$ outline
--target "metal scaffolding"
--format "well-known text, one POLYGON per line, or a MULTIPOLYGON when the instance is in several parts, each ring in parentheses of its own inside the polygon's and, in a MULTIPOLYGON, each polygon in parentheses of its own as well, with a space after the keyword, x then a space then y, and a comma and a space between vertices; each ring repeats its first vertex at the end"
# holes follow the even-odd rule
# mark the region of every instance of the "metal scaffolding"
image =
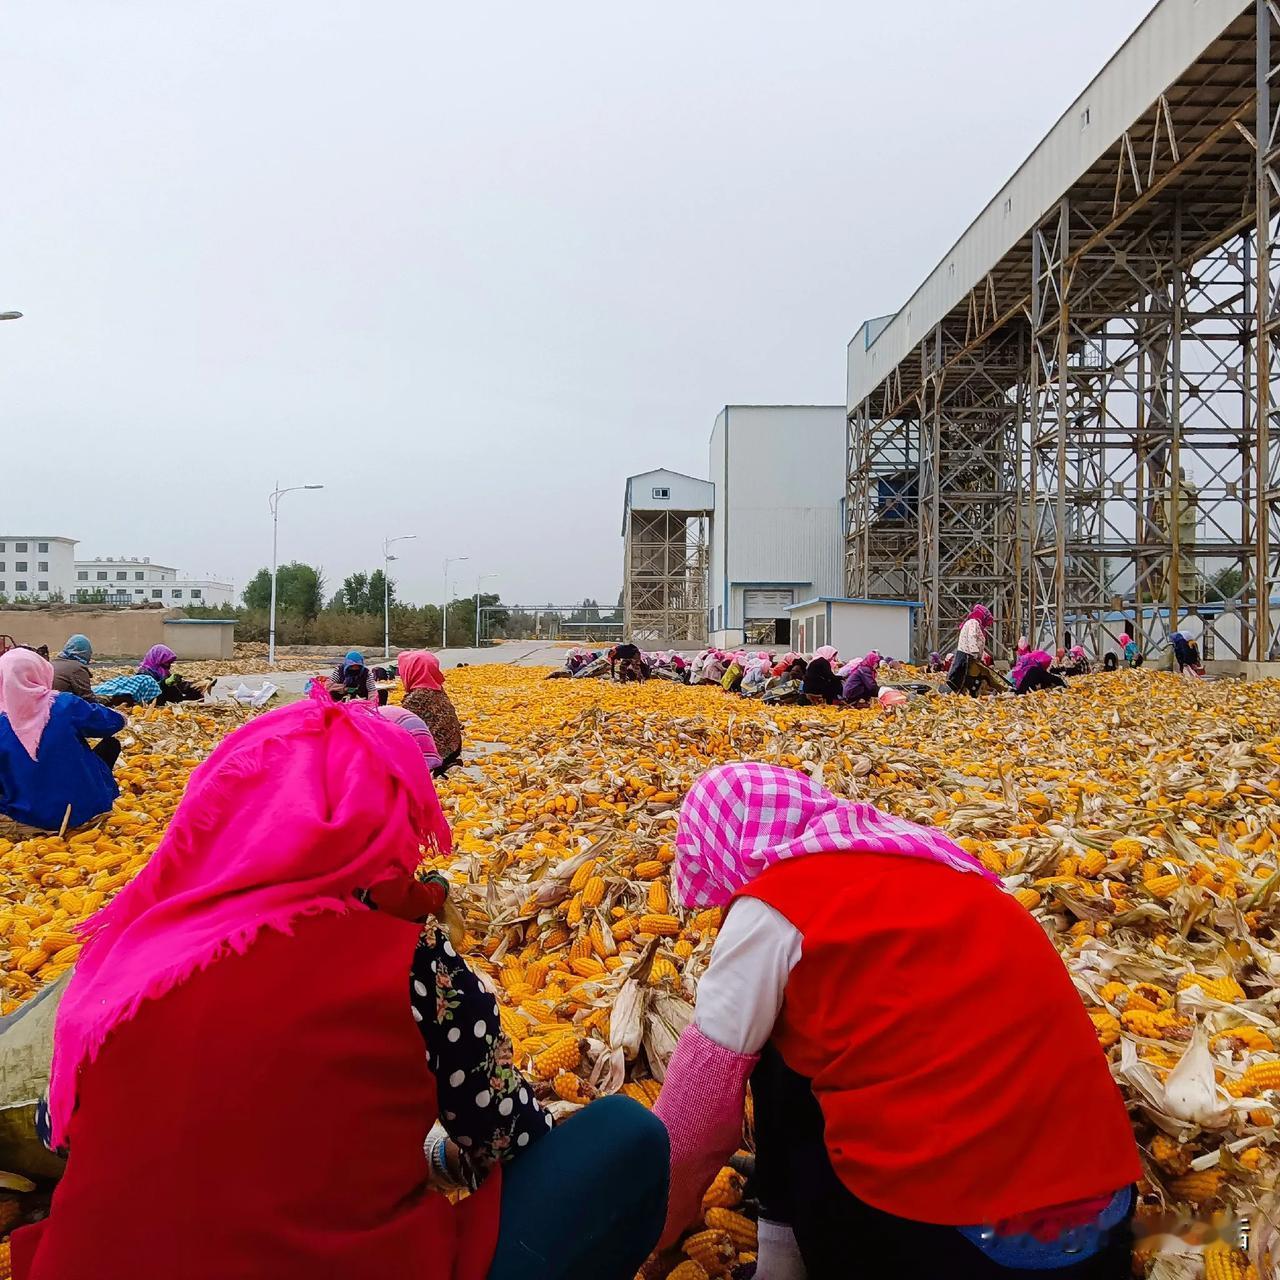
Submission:
MULTIPOLYGON (((1226 25, 1082 175, 1065 174, 1066 190, 939 320, 849 408, 847 564, 849 594, 903 598, 914 587, 923 602, 915 643, 917 654, 949 647, 971 605, 986 602, 997 616, 996 644, 1003 650, 1021 633, 1052 649, 1068 633, 1098 651, 1134 625, 1143 641, 1160 643, 1190 610, 1201 614, 1208 654, 1264 660, 1280 647, 1273 597, 1280 582, 1280 449, 1273 446, 1280 375, 1280 3, 1276 0, 1223 0, 1226 25)), ((1184 0, 1161 0, 1162 17, 1179 19, 1184 0)), ((1087 95, 1079 116, 1081 130, 1091 123, 1087 95)))
POLYGON ((628 638, 638 644, 704 646, 707 638, 708 511, 655 511, 630 508, 627 512, 624 558, 624 611, 628 638))

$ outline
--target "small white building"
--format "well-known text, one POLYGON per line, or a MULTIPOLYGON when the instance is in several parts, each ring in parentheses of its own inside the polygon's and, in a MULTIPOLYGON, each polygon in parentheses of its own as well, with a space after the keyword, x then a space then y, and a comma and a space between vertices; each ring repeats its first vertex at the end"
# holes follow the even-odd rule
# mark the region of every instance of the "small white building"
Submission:
POLYGON ((57 599, 70 600, 73 594, 75 549, 77 540, 61 536, 43 535, 0 535, 0 596, 10 600, 20 599, 43 600, 57 599))
POLYGON ((918 602, 844 598, 816 598, 788 606, 792 622, 791 645, 796 651, 809 654, 826 645, 834 646, 844 662, 875 650, 887 658, 910 661, 914 612, 921 607, 918 602))
POLYGON ((188 606, 234 604, 234 589, 232 584, 205 577, 180 576, 176 568, 153 563, 149 557, 101 557, 90 560, 76 560, 74 566, 74 594, 76 599, 104 599, 105 603, 120 604, 163 603, 168 609, 188 606))
POLYGON ((710 477, 714 490, 709 573, 709 627, 711 643, 724 648, 752 642, 771 647, 793 645, 791 606, 816 598, 837 599, 844 591, 844 506, 846 459, 846 410, 844 406, 728 406, 717 416, 710 440, 710 477))

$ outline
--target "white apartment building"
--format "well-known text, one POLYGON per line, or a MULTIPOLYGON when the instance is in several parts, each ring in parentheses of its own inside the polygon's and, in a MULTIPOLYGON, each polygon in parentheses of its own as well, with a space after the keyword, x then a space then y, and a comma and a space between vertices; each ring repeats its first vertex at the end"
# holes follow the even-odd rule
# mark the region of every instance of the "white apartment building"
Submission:
POLYGON ((109 604, 163 604, 168 608, 235 603, 232 584, 209 578, 181 576, 176 568, 155 563, 148 557, 102 557, 74 561, 74 599, 97 599, 102 595, 109 604))
POLYGON ((0 535, 0 596, 8 600, 22 599, 47 600, 60 597, 68 601, 73 598, 75 539, 49 535, 0 535))

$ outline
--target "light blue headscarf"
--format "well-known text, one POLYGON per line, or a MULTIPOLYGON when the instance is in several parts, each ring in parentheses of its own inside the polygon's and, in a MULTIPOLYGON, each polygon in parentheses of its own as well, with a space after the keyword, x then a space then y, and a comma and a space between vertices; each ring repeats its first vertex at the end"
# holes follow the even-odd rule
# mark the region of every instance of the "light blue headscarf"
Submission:
POLYGON ((347 652, 343 663, 355 665, 364 665, 364 657, 361 652, 353 649, 347 652))
POLYGON ((92 658, 92 645, 88 638, 82 634, 75 634, 68 639, 59 655, 60 658, 76 660, 87 666, 92 658))

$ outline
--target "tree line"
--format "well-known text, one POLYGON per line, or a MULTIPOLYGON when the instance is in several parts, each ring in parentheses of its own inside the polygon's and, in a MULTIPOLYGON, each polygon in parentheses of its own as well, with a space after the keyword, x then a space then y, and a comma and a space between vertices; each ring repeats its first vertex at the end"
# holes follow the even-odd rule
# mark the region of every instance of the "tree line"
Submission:
MULTIPOLYGON (((387 580, 382 569, 350 574, 330 596, 323 568, 295 561, 278 567, 277 576, 277 640, 278 644, 372 646, 383 642, 384 598, 389 600, 391 642, 398 647, 440 647, 442 640, 442 614, 439 604, 417 605, 400 600, 394 578, 387 580)), ((237 640, 266 642, 270 630, 271 569, 261 568, 244 588, 241 605, 186 607, 185 612, 191 617, 235 618, 237 640)), ((497 594, 481 593, 483 635, 489 639, 526 639, 549 634, 548 611, 506 608, 497 594)), ((468 596, 449 602, 448 634, 454 647, 473 644, 476 631, 476 597, 468 596)), ((615 610, 589 598, 569 612, 558 614, 561 621, 611 627, 621 623, 621 595, 615 610)))

